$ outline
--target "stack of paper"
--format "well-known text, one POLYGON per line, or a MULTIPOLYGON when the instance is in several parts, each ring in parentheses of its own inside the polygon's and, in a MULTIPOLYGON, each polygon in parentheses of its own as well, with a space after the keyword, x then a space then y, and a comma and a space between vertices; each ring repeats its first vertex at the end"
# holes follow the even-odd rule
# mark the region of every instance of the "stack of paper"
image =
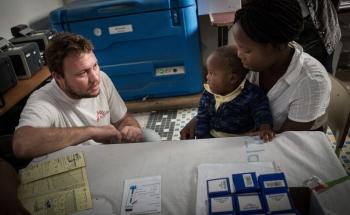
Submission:
POLYGON ((87 209, 92 208, 92 202, 87 177, 84 158, 82 152, 41 163, 31 165, 20 171, 19 175, 21 182, 18 192, 18 195, 25 208, 33 214, 38 214, 42 215, 49 214, 68 214, 87 209))

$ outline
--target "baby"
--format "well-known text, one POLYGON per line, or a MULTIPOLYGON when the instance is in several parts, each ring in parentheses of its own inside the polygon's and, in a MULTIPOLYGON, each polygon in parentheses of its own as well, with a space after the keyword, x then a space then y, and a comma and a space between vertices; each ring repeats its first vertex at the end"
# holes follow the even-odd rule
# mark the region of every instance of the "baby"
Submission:
POLYGON ((211 53, 206 62, 207 76, 207 83, 203 85, 205 89, 200 100, 197 117, 196 134, 196 138, 226 137, 230 136, 243 135, 249 132, 255 131, 259 131, 260 138, 266 141, 271 141, 274 136, 272 128, 272 116, 269 107, 269 102, 265 93, 257 86, 252 84, 245 79, 248 70, 244 68, 240 60, 237 55, 237 49, 233 46, 225 46, 218 48, 211 53))

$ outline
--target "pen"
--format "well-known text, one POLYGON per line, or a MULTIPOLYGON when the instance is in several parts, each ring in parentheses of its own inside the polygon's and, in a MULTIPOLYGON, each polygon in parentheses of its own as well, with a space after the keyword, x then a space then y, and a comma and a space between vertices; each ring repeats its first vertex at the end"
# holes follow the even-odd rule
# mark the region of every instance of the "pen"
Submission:
POLYGON ((136 189, 137 188, 136 185, 131 185, 129 189, 129 191, 127 201, 125 207, 125 211, 132 211, 133 207, 133 204, 136 203, 137 200, 133 202, 132 201, 134 192, 136 189))
POLYGON ((133 186, 130 186, 131 191, 130 202, 131 204, 132 202, 133 195, 134 193, 135 188, 136 190, 136 185, 131 185, 133 186))

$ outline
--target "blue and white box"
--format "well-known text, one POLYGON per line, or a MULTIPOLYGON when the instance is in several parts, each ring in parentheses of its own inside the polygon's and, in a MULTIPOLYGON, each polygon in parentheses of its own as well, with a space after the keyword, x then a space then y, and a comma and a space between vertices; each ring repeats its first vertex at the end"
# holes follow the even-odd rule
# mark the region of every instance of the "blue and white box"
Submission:
POLYGON ((287 191, 283 191, 285 192, 281 192, 263 193, 262 196, 263 201, 266 207, 266 211, 271 214, 276 214, 291 213, 295 212, 295 208, 291 199, 290 193, 287 191))
POLYGON ((234 198, 231 196, 219 196, 217 197, 212 197, 208 199, 209 207, 209 214, 212 215, 233 215, 237 214, 235 212, 234 198))
POLYGON ((212 197, 219 196, 227 195, 231 194, 230 184, 229 182, 229 178, 216 178, 218 179, 213 179, 207 180, 207 187, 208 197, 212 197))
POLYGON ((238 214, 246 215, 255 214, 264 214, 264 208, 263 204, 261 200, 261 197, 259 193, 246 193, 242 194, 235 194, 235 202, 238 214))
POLYGON ((259 186, 255 172, 251 172, 247 173, 233 174, 232 176, 235 192, 238 193, 256 192, 259 191, 259 186))
POLYGON ((272 173, 270 174, 266 174, 260 175, 258 180, 261 188, 262 190, 262 192, 276 191, 277 190, 282 191, 286 191, 288 190, 288 186, 284 175, 283 173, 272 173))

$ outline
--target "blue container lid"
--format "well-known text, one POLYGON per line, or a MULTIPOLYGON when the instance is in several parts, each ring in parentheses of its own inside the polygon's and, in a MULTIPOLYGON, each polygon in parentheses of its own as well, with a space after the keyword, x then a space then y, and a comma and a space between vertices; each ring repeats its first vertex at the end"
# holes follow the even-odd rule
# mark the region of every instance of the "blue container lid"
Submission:
POLYGON ((168 10, 171 8, 179 8, 188 7, 196 4, 195 0, 77 0, 63 7, 59 8, 55 10, 50 13, 52 24, 66 23, 84 20, 95 19, 117 16, 147 12, 164 10, 168 10))

